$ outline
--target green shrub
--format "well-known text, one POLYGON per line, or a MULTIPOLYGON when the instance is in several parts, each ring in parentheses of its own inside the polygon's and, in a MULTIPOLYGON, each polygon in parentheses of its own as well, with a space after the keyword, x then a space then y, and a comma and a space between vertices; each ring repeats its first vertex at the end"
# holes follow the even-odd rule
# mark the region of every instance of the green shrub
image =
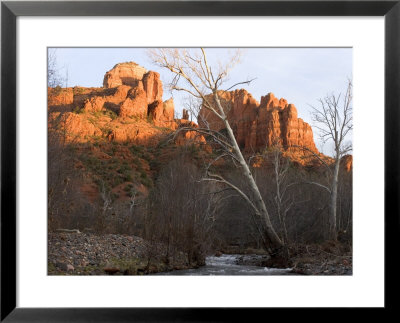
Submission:
POLYGON ((161 166, 161 162, 157 159, 152 159, 149 161, 149 165, 151 170, 155 170, 157 171, 159 170, 161 166))
POLYGON ((133 180, 132 175, 130 174, 125 174, 124 179, 125 181, 132 182, 133 180))
POLYGON ((148 177, 144 178, 141 177, 140 182, 145 186, 151 188, 153 185, 152 181, 148 177))
POLYGON ((133 188, 134 188, 133 184, 130 183, 128 184, 124 187, 124 191, 126 192, 130 192, 128 193, 132 192, 133 188))
POLYGON ((75 108, 74 106, 73 113, 80 114, 81 114, 85 111, 83 109, 78 106, 76 106, 75 108))
POLYGON ((109 110, 105 110, 104 114, 108 116, 113 120, 114 120, 119 117, 118 116, 114 111, 109 110))

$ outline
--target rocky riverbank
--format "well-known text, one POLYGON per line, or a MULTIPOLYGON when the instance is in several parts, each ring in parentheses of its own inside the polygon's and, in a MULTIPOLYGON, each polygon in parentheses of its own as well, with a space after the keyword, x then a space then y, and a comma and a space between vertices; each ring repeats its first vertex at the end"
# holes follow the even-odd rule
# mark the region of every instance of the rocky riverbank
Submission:
POLYGON ((305 245, 299 245, 291 247, 290 251, 291 253, 293 265, 292 273, 303 275, 352 275, 352 247, 347 243, 341 243, 337 241, 327 241, 321 244, 305 245))
MULTIPOLYGON (((352 275, 352 252, 350 247, 346 244, 342 244, 338 242, 329 241, 322 244, 304 245, 294 245, 289 247, 291 274, 300 275, 352 275)), ((237 259, 236 263, 240 265, 245 265, 265 267, 275 267, 271 261, 269 255, 242 255, 237 259)))
MULTIPOLYGON (((186 255, 180 252, 175 253, 175 258, 165 258, 166 251, 165 246, 152 244, 137 236, 110 234, 99 235, 79 232, 53 232, 48 234, 48 275, 140 275, 186 269, 198 268, 200 264, 189 264, 186 255)), ((335 242, 326 242, 322 244, 290 246, 289 251, 292 271, 285 274, 304 275, 352 275, 352 252, 348 245, 335 242)), ((270 262, 269 256, 263 250, 247 250, 247 254, 237 255, 235 264, 245 266, 274 267, 270 262)), ((218 252, 215 257, 222 256, 218 252)))
POLYGON ((140 275, 166 271, 177 269, 186 269, 196 267, 196 264, 188 264, 184 253, 176 253, 174 258, 165 259, 165 247, 161 245, 150 244, 140 237, 123 235, 109 234, 100 235, 77 232, 69 232, 53 233, 48 233, 48 275, 140 275))

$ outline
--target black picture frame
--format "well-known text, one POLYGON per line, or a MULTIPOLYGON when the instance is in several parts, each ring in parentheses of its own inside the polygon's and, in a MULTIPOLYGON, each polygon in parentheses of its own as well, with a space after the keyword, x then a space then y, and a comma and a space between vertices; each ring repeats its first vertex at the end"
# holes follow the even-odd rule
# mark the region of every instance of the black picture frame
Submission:
MULTIPOLYGON (((393 291, 399 286, 399 275, 395 273, 399 230, 399 178, 400 148, 399 144, 400 84, 400 0, 392 1, 380 1, 103 1, 99 2, 85 1, 72 2, 42 1, 5 1, 1 3, 1 297, 1 321, 8 322, 149 322, 228 322, 243 321, 243 315, 248 322, 257 317, 267 315, 274 311, 283 311, 278 309, 208 308, 58 308, 17 308, 16 273, 16 111, 16 20, 18 16, 384 16, 385 20, 385 214, 385 309, 396 309, 395 296, 391 296, 393 291)), ((332 309, 325 310, 333 313, 332 309)))

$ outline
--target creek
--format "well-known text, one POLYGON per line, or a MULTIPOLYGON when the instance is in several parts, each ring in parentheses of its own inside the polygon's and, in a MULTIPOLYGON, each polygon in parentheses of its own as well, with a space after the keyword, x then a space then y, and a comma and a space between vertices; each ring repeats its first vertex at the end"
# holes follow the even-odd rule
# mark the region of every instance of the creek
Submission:
POLYGON ((260 258, 262 256, 254 255, 226 254, 223 254, 219 257, 213 256, 208 256, 205 261, 205 265, 196 269, 179 270, 175 270, 168 272, 160 273, 156 275, 288 275, 292 268, 280 269, 246 265, 237 264, 239 258, 242 257, 256 258, 260 258))

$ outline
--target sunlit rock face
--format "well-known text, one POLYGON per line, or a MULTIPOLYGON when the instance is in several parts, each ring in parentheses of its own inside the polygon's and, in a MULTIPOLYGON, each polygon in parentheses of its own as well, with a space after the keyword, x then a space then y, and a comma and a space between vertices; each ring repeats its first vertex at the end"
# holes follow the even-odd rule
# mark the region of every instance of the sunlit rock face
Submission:
POLYGON ((353 156, 351 155, 346 155, 342 157, 340 161, 340 167, 346 171, 346 172, 350 172, 352 170, 353 164, 353 156))
MULTIPOLYGON (((106 136, 111 140, 123 141, 138 138, 145 140, 158 131, 156 127, 174 130, 182 125, 185 121, 174 119, 174 101, 170 99, 163 102, 163 86, 159 74, 153 71, 149 71, 133 62, 117 64, 105 74, 102 88, 88 88, 78 87, 62 89, 50 89, 48 98, 49 112, 66 113, 65 118, 69 132, 73 138, 87 138, 91 136, 106 136), (97 122, 90 121, 92 113, 97 113, 97 122), (114 127, 110 130, 106 123, 114 127), (77 115, 76 111, 84 112, 77 115)), ((278 99, 271 93, 261 97, 260 103, 244 89, 219 93, 219 97, 239 145, 246 152, 259 152, 269 147, 278 146, 283 150, 294 155, 304 155, 304 150, 298 147, 304 147, 313 152, 318 153, 314 141, 311 126, 298 117, 297 108, 282 98, 278 99)), ((200 127, 208 126, 212 129, 219 131, 225 128, 224 123, 203 106, 198 117, 198 122, 200 127)), ((210 95, 205 98, 215 107, 214 98, 210 95)), ((186 112, 183 119, 187 121, 188 113, 186 112)), ((186 135, 194 137, 194 132, 186 135)))
MULTIPOLYGON (((296 107, 292 104, 288 104, 287 100, 277 98, 271 93, 262 97, 260 103, 249 93, 243 89, 227 92, 219 92, 220 101, 240 147, 245 151, 250 152, 261 151, 269 147, 278 146, 287 151, 302 153, 303 149, 298 147, 304 147, 318 154, 314 141, 311 126, 298 117, 296 107)), ((220 131, 225 128, 223 122, 214 114, 206 108, 204 103, 198 117, 200 128, 208 125, 214 130, 220 131)), ((208 96, 207 100, 215 106, 212 96, 208 96)))
POLYGON ((105 74, 103 82, 103 88, 112 88, 117 87, 121 85, 127 85, 132 87, 136 86, 138 81, 142 80, 145 73, 147 73, 147 70, 139 65, 133 62, 128 62, 122 63, 117 64, 109 71, 105 74))
MULTIPOLYGON (((55 124, 61 118, 66 130, 66 139, 78 142, 85 142, 93 138, 104 137, 110 140, 122 142, 130 141, 142 144, 155 144, 164 131, 172 131, 180 127, 198 127, 194 123, 174 118, 175 110, 173 98, 163 101, 163 85, 158 72, 149 71, 133 62, 117 64, 104 75, 103 88, 86 88, 82 87, 66 88, 48 88, 48 96, 49 122, 55 124)), ((205 143, 204 137, 196 135, 195 131, 182 132, 177 138, 177 144, 182 145, 187 142, 194 142, 205 143)))

